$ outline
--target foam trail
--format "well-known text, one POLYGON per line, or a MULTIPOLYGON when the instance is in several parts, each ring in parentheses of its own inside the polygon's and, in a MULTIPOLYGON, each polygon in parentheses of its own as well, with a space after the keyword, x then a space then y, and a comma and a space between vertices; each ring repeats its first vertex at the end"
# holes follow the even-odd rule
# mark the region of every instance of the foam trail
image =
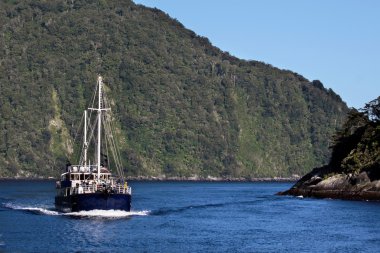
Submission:
POLYGON ((91 217, 112 218, 122 218, 134 216, 145 216, 149 215, 150 211, 145 211, 147 210, 141 211, 130 211, 130 212, 118 210, 92 210, 90 211, 84 211, 76 212, 66 213, 63 215, 82 217, 91 217))
POLYGON ((24 207, 9 203, 5 203, 3 206, 10 209, 27 211, 38 214, 51 215, 73 216, 78 217, 89 217, 112 218, 122 218, 136 216, 146 216, 150 214, 150 211, 145 210, 143 211, 130 211, 130 212, 118 210, 97 210, 85 211, 66 213, 62 213, 57 211, 51 210, 41 207, 24 207))
POLYGON ((7 204, 4 204, 4 207, 15 210, 21 210, 28 211, 39 214, 52 215, 60 215, 60 213, 56 211, 47 209, 42 207, 26 207, 20 206, 13 204, 9 203, 5 203, 7 204))

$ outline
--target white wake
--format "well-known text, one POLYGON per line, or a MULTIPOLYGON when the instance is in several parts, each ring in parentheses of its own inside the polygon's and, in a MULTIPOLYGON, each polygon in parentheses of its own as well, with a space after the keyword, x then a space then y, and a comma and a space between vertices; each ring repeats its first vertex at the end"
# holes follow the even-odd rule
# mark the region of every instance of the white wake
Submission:
POLYGON ((47 209, 47 208, 42 207, 38 207, 22 206, 10 203, 6 203, 5 202, 4 207, 15 210, 20 210, 29 211, 34 213, 38 213, 48 215, 60 215, 60 213, 56 211, 47 209))
POLYGON ((22 210, 32 212, 37 214, 50 215, 72 216, 79 217, 89 217, 112 218, 122 218, 136 216, 146 216, 150 214, 150 211, 146 210, 140 211, 130 211, 130 212, 119 210, 97 210, 85 211, 65 213, 60 212, 42 207, 21 206, 10 203, 5 203, 3 206, 10 209, 17 210, 22 210))
POLYGON ((82 211, 78 212, 64 213, 63 215, 75 216, 84 217, 94 217, 113 218, 121 218, 135 216, 145 216, 149 215, 150 211, 130 211, 130 212, 119 210, 92 210, 90 211, 82 211))

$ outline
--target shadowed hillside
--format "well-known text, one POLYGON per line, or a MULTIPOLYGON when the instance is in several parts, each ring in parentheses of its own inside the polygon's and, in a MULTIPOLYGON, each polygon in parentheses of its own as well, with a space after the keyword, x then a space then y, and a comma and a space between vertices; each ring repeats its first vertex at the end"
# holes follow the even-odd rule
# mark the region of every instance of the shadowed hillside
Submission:
POLYGON ((57 1, 27 1, 7 0, 0 3, 0 176, 43 176, 56 175, 63 169, 67 158, 75 161, 77 147, 73 143, 83 111, 89 103, 98 72, 104 77, 109 97, 113 97, 114 111, 117 118, 118 133, 127 176, 176 176, 263 177, 286 176, 294 174, 303 174, 312 168, 325 163, 330 155, 328 148, 330 137, 342 123, 347 110, 346 104, 331 90, 326 90, 319 81, 310 82, 301 76, 290 71, 281 70, 260 62, 240 60, 211 45, 207 38, 200 37, 161 11, 144 7, 127 0, 104 1, 57 1))

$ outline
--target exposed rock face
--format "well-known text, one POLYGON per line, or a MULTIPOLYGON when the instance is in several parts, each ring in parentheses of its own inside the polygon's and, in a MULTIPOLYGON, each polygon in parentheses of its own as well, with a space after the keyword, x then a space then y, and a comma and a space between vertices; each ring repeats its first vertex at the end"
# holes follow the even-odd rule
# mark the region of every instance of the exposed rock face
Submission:
POLYGON ((290 189, 284 192, 278 193, 281 195, 290 195, 308 197, 340 199, 359 200, 380 200, 380 179, 376 177, 369 171, 363 171, 358 174, 348 174, 340 173, 329 176, 323 173, 329 168, 327 167, 323 167, 314 170, 305 176, 300 180, 290 189))

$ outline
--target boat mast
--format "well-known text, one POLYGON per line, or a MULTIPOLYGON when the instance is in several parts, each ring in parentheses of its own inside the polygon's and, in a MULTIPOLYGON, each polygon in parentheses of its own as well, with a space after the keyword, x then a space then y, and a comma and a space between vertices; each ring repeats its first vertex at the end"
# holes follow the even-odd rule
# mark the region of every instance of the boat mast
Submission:
POLYGON ((84 113, 84 166, 86 169, 87 165, 87 149, 88 145, 87 140, 87 110, 85 110, 84 113))
POLYGON ((97 145, 97 177, 99 181, 100 179, 100 173, 101 155, 101 117, 102 105, 101 101, 102 91, 102 78, 99 74, 98 79, 98 138, 97 145))

